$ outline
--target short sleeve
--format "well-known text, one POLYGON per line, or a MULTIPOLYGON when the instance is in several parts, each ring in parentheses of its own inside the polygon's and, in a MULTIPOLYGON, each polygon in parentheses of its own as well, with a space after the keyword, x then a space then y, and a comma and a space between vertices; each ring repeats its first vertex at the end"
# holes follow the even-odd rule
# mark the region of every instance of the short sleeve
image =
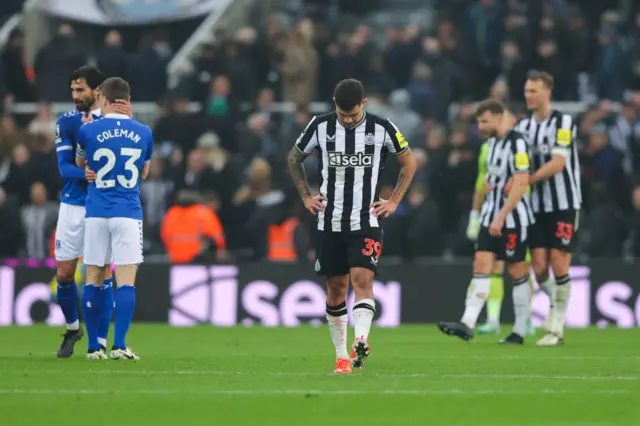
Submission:
POLYGON ((571 151, 571 147, 574 142, 575 128, 572 117, 567 114, 563 114, 557 126, 557 129, 555 137, 555 142, 551 149, 552 154, 561 155, 565 157, 569 156, 571 151))
POLYGON ((400 131, 389 119, 385 120, 383 125, 386 131, 384 145, 387 149, 392 155, 399 155, 405 152, 409 147, 409 145, 403 134, 400 131))
POLYGON ((513 162, 512 167, 515 172, 530 172, 530 158, 527 143, 523 137, 519 136, 514 139, 511 145, 512 153, 512 160, 513 162))
POLYGON ((302 154, 309 155, 314 149, 318 147, 317 126, 318 128, 317 120, 317 116, 314 116, 310 121, 307 126, 299 137, 295 142, 295 146, 302 154))
POLYGON ((76 155, 79 157, 85 157, 86 143, 86 139, 87 127, 83 126, 78 130, 76 141, 77 145, 76 150, 76 155))
POLYGON ((68 150, 73 151, 73 145, 70 137, 69 137, 67 128, 66 128, 64 120, 63 121, 62 117, 57 120, 56 124, 55 135, 55 140, 56 152, 68 150))

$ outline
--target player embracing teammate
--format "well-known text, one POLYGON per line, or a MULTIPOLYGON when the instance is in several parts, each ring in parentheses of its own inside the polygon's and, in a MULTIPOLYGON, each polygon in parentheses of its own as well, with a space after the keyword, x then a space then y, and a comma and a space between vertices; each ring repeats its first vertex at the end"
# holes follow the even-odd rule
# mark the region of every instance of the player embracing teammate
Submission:
MULTIPOLYGON (((92 146, 97 142, 86 139, 89 130, 108 125, 111 121, 100 124, 103 112, 119 114, 122 120, 132 117, 129 96, 118 96, 110 103, 101 94, 105 82, 99 70, 90 66, 84 66, 74 71, 70 77, 70 86, 76 109, 61 116, 57 122, 55 141, 59 168, 64 184, 58 222, 56 229, 55 254, 57 265, 57 300, 65 317, 67 329, 57 354, 58 358, 67 358, 73 354, 75 344, 85 335, 79 323, 77 303, 78 292, 74 277, 79 258, 99 245, 110 253, 113 248, 110 241, 92 236, 87 237, 85 230, 90 203, 92 215, 95 216, 96 203, 95 182, 105 182, 107 172, 124 167, 128 174, 126 181, 133 193, 137 187, 137 176, 142 175, 132 170, 137 163, 121 156, 112 157, 103 150, 91 158, 83 158, 83 143, 92 146), (86 167, 88 161, 91 168, 86 167)), ((123 300, 118 308, 118 290, 114 296, 110 256, 101 264, 98 273, 94 270, 85 285, 81 304, 89 337, 87 359, 106 359, 108 332, 115 305, 116 318, 123 316, 117 312, 126 308, 128 302, 123 300)), ((116 320, 116 341, 111 353, 113 359, 138 358, 132 352, 128 352, 123 342, 123 321, 116 320)), ((113 212, 115 206, 123 201, 116 196, 103 205, 103 212, 113 212)), ((136 214, 141 216, 142 212, 133 208, 127 215, 136 214)), ((124 284, 134 282, 125 275, 124 284)), ((145 137, 140 146, 147 144, 149 137, 145 137)), ((135 241, 141 246, 142 236, 135 241)), ((106 91, 110 87, 114 82, 109 82, 106 91)), ((107 137, 99 136, 106 142, 107 137)), ((96 268, 87 267, 88 271, 96 268)), ((123 249, 117 246, 114 250, 123 249)), ((144 130, 139 133, 146 135, 144 130)), ((126 208, 122 207, 120 213, 126 208)))
MULTIPOLYGON (((477 109, 477 118, 481 129, 500 129, 489 142, 488 167, 488 187, 492 189, 482 207, 481 220, 482 226, 478 239, 473 281, 468 290, 465 314, 460 322, 443 322, 438 325, 444 333, 470 340, 473 336, 473 328, 490 290, 489 278, 490 268, 484 267, 485 252, 490 252, 498 258, 517 254, 522 244, 531 248, 532 266, 541 289, 550 297, 550 312, 545 322, 546 334, 536 343, 540 346, 555 346, 564 344, 565 318, 571 290, 569 271, 572 250, 579 225, 579 212, 581 205, 580 170, 575 142, 576 129, 571 116, 553 109, 551 105, 553 77, 546 72, 532 71, 528 75, 525 87, 525 96, 530 115, 519 121, 513 130, 504 123, 497 125, 496 114, 503 115, 504 107, 494 100, 483 101, 477 109), (493 237, 492 247, 488 248, 488 240, 482 241, 483 228, 488 225, 488 216, 493 220, 488 231, 493 237), (507 235, 505 240, 497 228, 505 217, 513 216, 512 227, 506 221, 507 235), (502 147, 495 158, 494 146, 509 142, 512 153, 502 147), (521 185, 531 185, 531 195, 519 194, 521 185), (520 228, 520 232, 510 232, 514 225, 520 228), (526 141, 526 151, 522 150, 524 146, 521 141, 526 141), (517 194, 519 202, 514 204, 517 194)), ((513 294, 516 322, 513 333, 501 342, 523 344, 526 332, 523 304, 525 291, 519 268, 512 264, 521 262, 519 257, 511 261, 510 272, 515 284, 513 294)))
POLYGON ((140 359, 126 344, 126 338, 133 316, 136 300, 135 281, 138 267, 143 261, 142 209, 139 184, 141 179, 146 179, 153 150, 153 136, 150 128, 134 120, 127 115, 118 113, 116 105, 121 101, 130 102, 130 88, 128 83, 120 78, 109 78, 101 86, 99 99, 103 118, 80 127, 77 138, 76 164, 96 172, 95 180, 89 184, 86 201, 84 248, 84 262, 87 267, 87 275, 83 299, 89 345, 89 355, 100 352, 97 323, 94 319, 102 315, 99 301, 105 268, 109 268, 112 258, 115 265, 116 281, 114 325, 115 329, 114 343, 111 350, 111 359, 140 359))

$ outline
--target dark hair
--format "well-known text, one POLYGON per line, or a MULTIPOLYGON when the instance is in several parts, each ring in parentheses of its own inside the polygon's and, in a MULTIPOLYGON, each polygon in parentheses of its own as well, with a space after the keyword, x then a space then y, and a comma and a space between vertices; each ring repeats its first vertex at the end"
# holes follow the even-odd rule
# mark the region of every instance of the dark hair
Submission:
POLYGON ((476 108, 476 117, 482 116, 485 112, 489 112, 492 114, 504 114, 506 107, 499 101, 495 99, 486 99, 478 104, 476 108))
POLYGON ((119 77, 112 77, 106 80, 105 80, 101 87, 100 94, 104 97, 111 103, 113 103, 117 100, 129 100, 130 96, 130 87, 127 81, 119 77))
POLYGON ((353 79, 346 79, 339 82, 334 91, 334 99, 336 106, 345 111, 351 111, 356 106, 361 104, 365 96, 363 86, 360 81, 353 79))
POLYGON ((536 81, 541 81, 546 88, 553 91, 554 85, 554 79, 552 75, 544 71, 532 70, 527 73, 527 80, 536 81))
POLYGON ((69 78, 69 86, 73 82, 84 78, 88 86, 92 91, 99 87, 105 81, 103 74, 99 70, 99 69, 93 66, 84 66, 77 69, 72 72, 69 78))

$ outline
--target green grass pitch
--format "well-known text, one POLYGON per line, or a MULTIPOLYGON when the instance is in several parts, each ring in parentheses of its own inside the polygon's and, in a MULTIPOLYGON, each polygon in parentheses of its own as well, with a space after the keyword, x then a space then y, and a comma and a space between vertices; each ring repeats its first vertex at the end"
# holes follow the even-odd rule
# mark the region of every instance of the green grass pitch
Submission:
POLYGON ((214 328, 206 326, 180 329, 165 326, 133 324, 128 343, 143 358, 137 362, 84 360, 85 339, 71 359, 59 360, 55 357, 60 330, 43 326, 0 328, 0 424, 15 426, 45 424, 71 426, 113 422, 126 425, 287 425, 324 426, 346 422, 365 425, 469 425, 538 425, 551 426, 640 425, 640 329, 599 329, 569 330, 565 347, 538 348, 530 337, 524 347, 499 347, 496 336, 483 337, 469 343, 440 334, 435 326, 406 326, 396 329, 374 329, 370 337, 372 353, 365 366, 350 376, 333 376, 334 351, 326 328, 214 328))

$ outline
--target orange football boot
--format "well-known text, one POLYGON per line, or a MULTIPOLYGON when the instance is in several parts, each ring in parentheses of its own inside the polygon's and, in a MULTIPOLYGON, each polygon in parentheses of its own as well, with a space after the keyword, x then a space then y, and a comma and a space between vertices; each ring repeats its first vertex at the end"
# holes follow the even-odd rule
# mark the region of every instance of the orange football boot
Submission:
POLYGON ((350 374, 352 373, 352 369, 351 362, 349 359, 343 358, 339 358, 336 362, 336 366, 334 372, 336 374, 350 374))

